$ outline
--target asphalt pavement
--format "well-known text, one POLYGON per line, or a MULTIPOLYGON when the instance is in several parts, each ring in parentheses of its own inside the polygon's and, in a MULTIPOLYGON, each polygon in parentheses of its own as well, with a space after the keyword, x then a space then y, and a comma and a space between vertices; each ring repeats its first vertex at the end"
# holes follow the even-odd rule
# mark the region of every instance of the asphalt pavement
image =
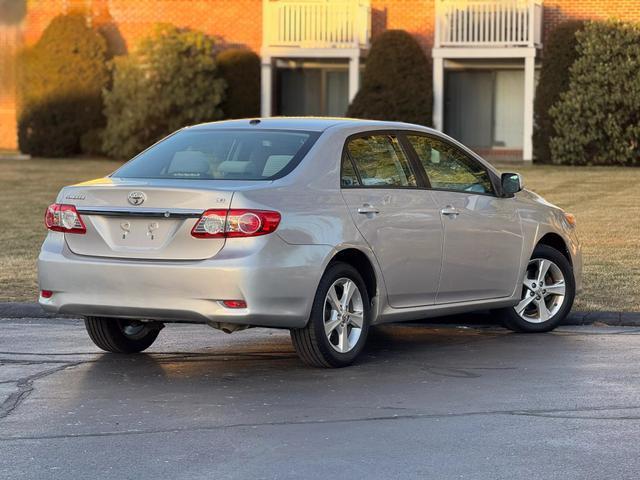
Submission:
POLYGON ((286 331, 253 329, 228 335, 205 326, 167 326, 147 354, 128 356, 101 353, 89 340, 80 321, 72 319, 39 318, 35 319, 0 319, 0 478, 5 479, 362 479, 638 479, 640 470, 640 327, 599 326, 564 326, 550 334, 531 335, 515 334, 494 326, 444 327, 415 323, 375 328, 360 363, 348 368, 335 370, 311 369, 298 362, 286 331))

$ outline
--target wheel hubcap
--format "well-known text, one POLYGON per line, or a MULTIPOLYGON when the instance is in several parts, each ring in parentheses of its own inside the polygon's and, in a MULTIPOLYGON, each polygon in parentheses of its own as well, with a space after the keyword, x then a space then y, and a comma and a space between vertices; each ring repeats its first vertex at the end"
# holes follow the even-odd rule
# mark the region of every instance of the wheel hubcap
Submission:
POLYGON ((120 325, 124 334, 128 337, 132 338, 136 338, 142 336, 146 333, 146 327, 143 322, 131 321, 120 325))
POLYGON ((547 259, 532 259, 528 265, 523 284, 521 302, 513 308, 519 316, 530 323, 542 323, 552 318, 561 308, 564 302, 566 289, 564 277, 559 267, 553 262, 547 259))
POLYGON ((364 316, 362 296, 356 284, 348 278, 340 278, 333 283, 327 293, 324 305, 324 327, 326 336, 333 349, 340 353, 346 353, 352 350, 357 344, 362 332, 364 316))

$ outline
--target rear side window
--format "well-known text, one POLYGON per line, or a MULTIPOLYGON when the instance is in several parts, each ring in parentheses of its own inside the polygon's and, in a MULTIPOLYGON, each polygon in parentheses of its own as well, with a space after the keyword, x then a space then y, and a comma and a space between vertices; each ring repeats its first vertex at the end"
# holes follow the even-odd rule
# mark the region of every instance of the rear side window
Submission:
POLYGON ((361 186, 352 162, 348 154, 345 152, 344 156, 343 154, 342 165, 341 186, 346 187, 361 186))
MULTIPOLYGON (((347 151, 359 175, 362 186, 367 187, 407 187, 416 186, 416 179, 408 160, 403 151, 398 140, 394 135, 381 134, 354 138, 347 143, 347 151)), ((343 186, 345 181, 345 171, 343 163, 343 186)), ((355 172, 351 175, 355 177, 355 172)))
POLYGON ((169 137, 145 151, 116 171, 112 176, 122 178, 153 178, 214 180, 218 179, 239 180, 269 180, 281 177, 292 171, 308 151, 320 134, 314 132, 250 130, 221 130, 183 130, 169 137))

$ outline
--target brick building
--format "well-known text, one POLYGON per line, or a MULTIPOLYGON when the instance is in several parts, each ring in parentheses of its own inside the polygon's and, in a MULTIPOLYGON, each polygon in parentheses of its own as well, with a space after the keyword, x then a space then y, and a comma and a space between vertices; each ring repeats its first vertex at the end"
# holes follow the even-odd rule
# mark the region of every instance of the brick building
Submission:
POLYGON ((55 15, 72 11, 83 11, 89 22, 105 34, 113 51, 122 54, 134 49, 138 41, 149 33, 156 23, 165 22, 201 30, 218 37, 227 45, 248 47, 262 56, 262 115, 343 115, 350 100, 358 90, 361 72, 372 37, 387 29, 403 29, 413 34, 433 60, 434 92, 434 124, 476 149, 530 158, 535 72, 544 50, 544 37, 560 22, 567 19, 640 19, 640 2, 636 0, 458 0, 23 0, 28 3, 23 20, 10 24, 0 17, 0 149, 16 148, 15 54, 21 46, 33 44, 55 15))

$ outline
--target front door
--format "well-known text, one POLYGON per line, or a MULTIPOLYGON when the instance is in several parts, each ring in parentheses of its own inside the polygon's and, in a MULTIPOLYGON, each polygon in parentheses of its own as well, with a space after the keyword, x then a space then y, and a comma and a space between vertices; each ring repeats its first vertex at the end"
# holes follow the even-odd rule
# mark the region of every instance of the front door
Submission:
POLYGON ((357 227, 373 251, 380 265, 390 305, 397 308, 434 304, 436 296, 441 265, 442 239, 442 226, 438 207, 433 200, 432 193, 425 189, 419 189, 415 171, 397 137, 392 134, 372 133, 351 138, 347 143, 342 168, 342 193, 357 227))
POLYGON ((475 71, 448 71, 446 75, 445 96, 445 132, 465 144, 473 147, 488 148, 493 145, 493 131, 494 77, 493 72, 475 71))
POLYGON ((513 199, 498 197, 488 171, 483 164, 462 150, 442 139, 430 136, 409 134, 408 138, 428 176, 435 201, 440 211, 444 232, 444 241, 442 269, 436 303, 440 304, 497 298, 511 296, 518 281, 523 238, 519 216, 515 208, 513 199))

